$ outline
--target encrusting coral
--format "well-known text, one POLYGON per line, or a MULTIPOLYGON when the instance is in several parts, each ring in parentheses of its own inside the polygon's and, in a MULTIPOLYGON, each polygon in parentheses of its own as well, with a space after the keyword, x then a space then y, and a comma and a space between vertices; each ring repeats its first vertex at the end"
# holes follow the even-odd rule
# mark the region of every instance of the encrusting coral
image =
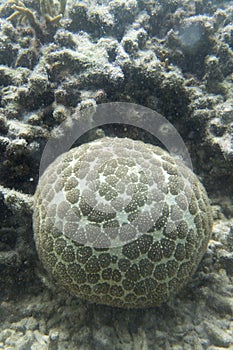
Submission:
POLYGON ((206 249, 212 226, 212 216, 206 192, 196 176, 181 161, 177 161, 161 148, 126 138, 104 138, 82 145, 63 154, 50 165, 40 179, 35 196, 34 209, 34 233, 38 253, 45 267, 58 283, 76 295, 93 302, 119 307, 136 308, 154 306, 166 301, 184 286, 197 267, 206 249))

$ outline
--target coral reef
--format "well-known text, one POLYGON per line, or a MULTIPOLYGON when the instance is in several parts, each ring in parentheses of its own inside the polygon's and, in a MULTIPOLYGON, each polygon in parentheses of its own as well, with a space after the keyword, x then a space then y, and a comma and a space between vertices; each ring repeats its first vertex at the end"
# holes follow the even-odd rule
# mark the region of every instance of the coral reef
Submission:
MULTIPOLYGON (((34 30, 27 20, 21 24, 17 15, 10 21, 6 19, 13 14, 12 3, 6 3, 0 7, 0 180, 1 187, 0 204, 0 259, 1 263, 0 344, 1 348, 62 349, 142 349, 161 350, 165 348, 179 350, 232 348, 232 282, 233 218, 232 148, 233 42, 232 35, 233 1, 215 0, 165 0, 67 1, 65 14, 58 23, 47 27, 38 1, 24 0, 23 4, 43 26, 41 39, 37 39, 34 30), (78 111, 90 106, 109 101, 127 101, 141 104, 156 110, 168 118, 181 134, 189 150, 193 163, 194 171, 204 184, 212 203, 214 214, 213 234, 206 253, 189 285, 167 304, 152 310, 119 310, 85 303, 57 289, 48 281, 36 255, 31 222, 31 211, 25 212, 21 195, 34 195, 37 184, 40 160, 44 147, 51 134, 55 134, 58 125, 78 111), (17 204, 14 208, 5 200, 6 194, 14 191, 13 199, 17 204), (194 46, 194 51, 189 44, 187 31, 194 46)), ((83 138, 82 143, 103 136, 131 137, 153 143, 151 136, 140 130, 125 125, 121 127, 114 125, 93 130, 83 138)), ((59 15, 59 1, 53 0, 56 10, 52 17, 59 15)))

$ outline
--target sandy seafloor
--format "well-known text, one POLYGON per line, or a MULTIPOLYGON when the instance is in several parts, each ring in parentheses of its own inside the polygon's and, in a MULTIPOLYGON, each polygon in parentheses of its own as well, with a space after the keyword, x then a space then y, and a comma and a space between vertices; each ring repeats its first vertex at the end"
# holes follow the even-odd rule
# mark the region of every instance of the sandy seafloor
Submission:
MULTIPOLYGON (((170 350, 233 349, 233 204, 232 200, 233 188, 233 22, 233 1, 184 0, 138 1, 68 1, 65 15, 58 26, 46 26, 38 6, 39 1, 25 0, 24 5, 33 10, 40 24, 35 33, 27 22, 21 22, 19 16, 10 21, 5 19, 12 14, 11 4, 1 7, 0 16, 0 273, 0 349, 39 350, 73 349, 84 350, 170 350), (177 128, 189 150, 195 172, 206 187, 212 205, 214 218, 213 234, 206 253, 197 271, 186 287, 172 300, 160 307, 144 310, 126 310, 91 304, 70 295, 50 282, 38 259, 33 241, 32 218, 32 200, 38 180, 40 158, 45 144, 58 125, 74 112, 89 106, 112 101, 132 102, 152 108, 163 115, 177 128)), ((93 139, 102 134, 141 137, 137 129, 111 129, 93 131, 87 138, 93 139)))

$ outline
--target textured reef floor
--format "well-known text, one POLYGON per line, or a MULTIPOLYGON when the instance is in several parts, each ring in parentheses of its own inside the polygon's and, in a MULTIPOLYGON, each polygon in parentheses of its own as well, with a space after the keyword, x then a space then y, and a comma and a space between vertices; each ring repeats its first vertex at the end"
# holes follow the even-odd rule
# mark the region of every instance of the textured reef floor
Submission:
MULTIPOLYGON (((24 0, 24 4, 34 15, 39 27, 23 16, 13 16, 12 1, 0 7, 0 272, 0 349, 61 350, 65 349, 94 350, 131 350, 233 349, 233 202, 233 179, 233 1, 186 0, 146 1, 127 0, 109 1, 67 1, 65 16, 58 20, 53 20, 58 13, 54 9, 52 20, 40 12, 38 1, 24 0), (71 296, 54 286, 47 277, 37 257, 33 239, 32 222, 32 202, 38 179, 40 159, 45 145, 51 134, 55 135, 59 124, 74 113, 97 104, 115 101, 137 103, 155 110, 163 115, 177 128, 190 152, 195 172, 205 186, 212 203, 214 218, 213 234, 206 253, 196 273, 186 288, 175 298, 167 304, 157 308, 138 310, 122 310, 88 303, 71 296)), ((135 128, 121 128, 109 127, 94 130, 85 136, 86 140, 96 139, 100 135, 112 136, 117 135, 150 140, 148 135, 135 128)))

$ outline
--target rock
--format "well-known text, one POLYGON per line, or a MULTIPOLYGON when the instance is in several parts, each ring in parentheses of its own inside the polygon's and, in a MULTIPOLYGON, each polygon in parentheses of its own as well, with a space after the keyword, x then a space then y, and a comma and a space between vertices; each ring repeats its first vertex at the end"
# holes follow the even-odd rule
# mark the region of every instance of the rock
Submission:
POLYGON ((216 325, 207 321, 205 323, 205 327, 208 334, 210 338, 210 340, 215 346, 219 346, 227 348, 231 345, 233 345, 233 342, 232 335, 229 334, 225 331, 220 328, 216 325))

